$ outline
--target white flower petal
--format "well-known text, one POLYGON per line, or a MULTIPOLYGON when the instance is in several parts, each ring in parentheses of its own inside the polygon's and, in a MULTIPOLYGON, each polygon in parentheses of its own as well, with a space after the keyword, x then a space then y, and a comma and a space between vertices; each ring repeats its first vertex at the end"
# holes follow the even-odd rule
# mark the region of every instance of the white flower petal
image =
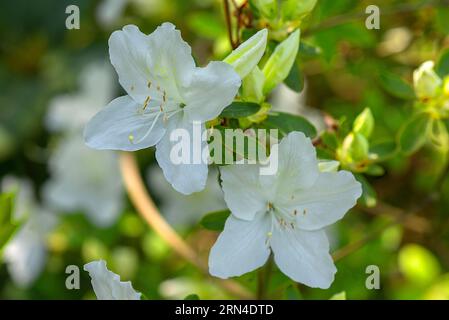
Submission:
POLYGON ((291 202, 283 208, 292 214, 296 209, 297 223, 299 228, 307 230, 314 230, 321 229, 334 223, 342 218, 348 210, 354 206, 362 193, 361 185, 350 172, 343 171, 338 172, 320 173, 317 180, 313 186, 296 194, 291 202))
POLYGON ((267 199, 264 195, 266 192, 260 183, 259 176, 259 165, 236 165, 224 166, 220 168, 222 182, 222 186, 226 203, 233 214, 240 219, 248 220, 252 220, 256 214, 258 212, 268 208, 268 203, 267 199))
POLYGON ((318 165, 315 148, 314 148, 310 139, 305 136, 302 132, 290 132, 288 136, 283 138, 279 144, 277 155, 272 152, 269 157, 274 161, 273 157, 278 156, 278 170, 275 176, 276 182, 276 198, 281 199, 287 199, 298 192, 298 189, 305 189, 313 185, 319 174, 318 165))
POLYGON ((142 113, 142 107, 137 104, 128 96, 123 96, 113 100, 111 103, 93 117, 87 125, 84 134, 86 143, 89 147, 102 150, 106 149, 115 150, 134 151, 150 147, 154 145, 161 139, 165 132, 165 130, 157 102, 150 102, 144 113, 142 113))
POLYGON ((325 233, 323 230, 311 232, 288 226, 281 226, 276 222, 270 242, 274 255, 274 260, 281 271, 295 281, 299 282, 311 287, 316 287, 326 289, 330 286, 333 281, 336 270, 335 266, 329 252, 329 243, 325 233))
POLYGON ((165 135, 156 146, 156 159, 159 165, 162 169, 166 180, 172 185, 174 189, 181 193, 186 195, 203 190, 206 184, 208 172, 208 164, 202 161, 194 162, 194 156, 198 156, 198 154, 194 155, 195 144, 200 151, 208 148, 206 141, 201 141, 201 135, 205 129, 204 123, 198 126, 199 131, 199 137, 194 134, 193 124, 185 121, 182 114, 177 114, 171 118, 165 135), (190 156, 187 163, 182 163, 176 164, 172 161, 171 156, 172 151, 175 146, 182 142, 178 141, 170 142, 170 136, 174 130, 185 130, 189 136, 188 144, 183 152, 188 152, 190 156))
POLYGON ((270 254, 267 239, 271 224, 270 216, 265 213, 259 213, 254 220, 250 221, 241 220, 231 215, 226 222, 225 227, 212 248, 209 257, 209 271, 211 275, 221 278, 226 278, 234 276, 239 276, 245 273, 252 271, 261 266, 266 262, 270 254))
POLYGON ((108 270, 106 266, 106 262, 103 260, 99 260, 88 263, 84 265, 84 270, 89 272, 93 288, 98 300, 140 300, 141 294, 133 289, 131 282, 124 282, 120 281, 120 277, 116 274, 108 270))
POLYGON ((190 120, 205 121, 211 120, 219 115, 225 107, 231 104, 238 91, 241 84, 240 78, 231 66, 223 62, 211 62, 204 68, 196 68, 190 84, 184 91, 184 100, 186 105, 185 110, 186 117, 190 120))
POLYGON ((143 103, 152 92, 148 86, 148 83, 151 79, 149 65, 150 56, 149 55, 149 37, 141 32, 135 25, 127 25, 121 30, 113 32, 109 39, 109 53, 111 62, 115 69, 119 77, 119 82, 127 93, 138 103, 143 103))
POLYGON ((182 93, 182 88, 186 86, 191 80, 192 75, 195 70, 195 64, 191 52, 191 47, 182 39, 180 31, 176 29, 174 25, 170 23, 164 23, 148 36, 149 52, 150 56, 149 65, 149 72, 151 73, 152 79, 161 89, 166 91, 169 98, 179 102, 183 102, 182 93))

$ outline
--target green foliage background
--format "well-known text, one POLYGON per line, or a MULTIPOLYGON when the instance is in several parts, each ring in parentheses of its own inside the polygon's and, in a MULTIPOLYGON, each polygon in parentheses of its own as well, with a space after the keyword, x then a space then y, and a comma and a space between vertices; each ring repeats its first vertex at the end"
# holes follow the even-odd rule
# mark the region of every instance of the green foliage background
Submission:
MULTIPOLYGON (((412 73, 425 60, 438 61, 449 48, 449 5, 443 1, 345 0, 320 0, 311 15, 301 23, 301 46, 297 61, 286 82, 291 88, 302 90, 303 77, 307 79, 307 105, 324 112, 339 126, 336 132, 323 134, 318 145, 322 158, 335 158, 358 115, 368 106, 376 123, 368 137, 370 152, 389 155, 375 163, 369 172, 351 163, 347 164, 364 183, 365 198, 331 231, 335 236, 334 250, 350 244, 361 244, 337 262, 338 272, 334 283, 329 290, 311 289, 294 283, 276 269, 268 287, 268 297, 284 299, 326 299, 345 290, 348 299, 449 299, 449 179, 444 175, 448 157, 446 149, 436 148, 428 143, 411 155, 400 151, 397 144, 400 133, 415 113, 412 73), (385 37, 389 30, 400 27, 407 30, 410 40, 398 53, 386 48, 385 37), (365 7, 374 3, 381 8, 381 30, 368 30, 365 26, 365 7), (365 286, 367 265, 378 265, 381 272, 381 290, 367 290, 365 286), (429 197, 433 200, 429 204, 421 205, 429 197)), ((227 34, 222 2, 213 0, 131 0, 117 22, 109 27, 101 27, 96 20, 96 9, 100 2, 84 0, 47 0, 33 1, 18 0, 0 2, 0 177, 11 174, 33 180, 35 194, 39 199, 42 184, 48 177, 48 150, 56 137, 45 130, 43 120, 50 99, 56 95, 77 90, 79 70, 93 60, 107 57, 107 40, 112 31, 130 23, 138 25, 143 32, 150 33, 163 21, 172 21, 182 32, 184 39, 192 45, 194 56, 200 66, 212 59, 223 59, 231 50, 227 34), (81 30, 65 29, 65 7, 76 3, 81 9, 81 30)), ((68 291, 65 287, 65 266, 72 264, 80 266, 94 259, 105 258, 112 270, 129 280, 150 299, 168 298, 160 292, 161 283, 171 279, 172 286, 187 294, 196 294, 201 298, 233 298, 214 285, 197 270, 175 255, 146 225, 129 205, 114 227, 103 229, 94 228, 81 213, 62 217, 62 223, 48 238, 50 252, 45 270, 32 286, 25 289, 16 287, 10 279, 5 264, 0 264, 0 299, 78 299, 94 297, 87 273, 82 272, 81 289, 68 291)), ((199 225, 183 232, 183 237, 206 258, 217 233, 199 225)), ((154 162, 153 150, 138 151, 139 164, 143 169, 154 162)), ((256 288, 257 274, 253 272, 240 278, 240 282, 252 289, 256 288)), ((423 133, 414 127, 415 131, 406 135, 415 142, 423 133)), ((244 30, 241 36, 245 39, 253 30, 244 30)), ((273 49, 277 39, 272 39, 269 45, 273 49)))

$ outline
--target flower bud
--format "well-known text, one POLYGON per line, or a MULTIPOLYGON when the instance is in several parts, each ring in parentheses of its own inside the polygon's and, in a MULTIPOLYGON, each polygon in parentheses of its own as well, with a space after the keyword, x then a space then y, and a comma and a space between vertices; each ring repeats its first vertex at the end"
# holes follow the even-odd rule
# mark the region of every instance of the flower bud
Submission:
POLYGON ((266 48, 268 31, 267 29, 262 29, 250 38, 244 42, 222 61, 226 62, 231 65, 238 74, 243 79, 256 67, 264 53, 266 48))
POLYGON ((427 61, 421 65, 418 69, 413 72, 413 77, 415 92, 418 98, 425 100, 436 97, 438 95, 442 82, 441 78, 435 73, 434 68, 434 61, 427 61))
POLYGON ((283 0, 281 7, 281 13, 284 20, 288 21, 295 20, 299 20, 303 18, 311 12, 314 8, 318 0, 300 0, 302 1, 294 0, 283 0))
POLYGON ((264 94, 268 93, 273 89, 287 77, 295 61, 298 52, 300 39, 300 29, 295 30, 290 36, 277 46, 275 50, 266 63, 263 69, 263 71, 266 80, 264 86, 264 94))
POLYGON ((374 127, 374 118, 370 109, 369 108, 365 108, 363 112, 358 115, 353 124, 353 131, 361 134, 367 138, 369 138, 370 137, 374 127))

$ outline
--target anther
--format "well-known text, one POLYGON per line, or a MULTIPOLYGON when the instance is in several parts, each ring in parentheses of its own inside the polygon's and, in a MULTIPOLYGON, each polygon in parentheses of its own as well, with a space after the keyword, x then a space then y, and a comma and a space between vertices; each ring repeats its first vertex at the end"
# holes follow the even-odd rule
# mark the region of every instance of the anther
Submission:
POLYGON ((151 100, 151 97, 149 96, 148 95, 144 102, 143 110, 145 110, 147 108, 148 104, 151 100))

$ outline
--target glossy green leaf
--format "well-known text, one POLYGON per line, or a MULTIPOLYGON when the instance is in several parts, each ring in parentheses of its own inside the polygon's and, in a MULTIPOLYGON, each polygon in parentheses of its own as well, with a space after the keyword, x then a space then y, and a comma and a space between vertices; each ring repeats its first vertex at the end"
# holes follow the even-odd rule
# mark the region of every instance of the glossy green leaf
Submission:
POLYGON ((296 131, 304 132, 303 133, 310 138, 316 137, 317 132, 314 126, 306 119, 300 116, 281 112, 269 113, 267 117, 261 124, 261 126, 267 128, 279 129, 279 133, 280 137, 284 136, 291 132, 296 131))
POLYGON ((0 195, 0 253, 3 248, 8 242, 12 237, 19 227, 21 223, 14 221, 13 216, 14 198, 14 194, 9 193, 5 193, 0 195))
POLYGON ((387 92, 396 97, 402 99, 410 100, 415 99, 415 94, 413 89, 411 85, 410 85, 397 75, 386 71, 382 71, 380 75, 380 82, 382 86, 387 92))
POLYGON ((436 69, 437 74, 442 78, 448 75, 449 75, 449 49, 446 49, 440 57, 440 58, 437 64, 436 69))
POLYGON ((291 69, 291 70, 288 76, 284 81, 285 84, 292 90, 298 93, 299 93, 303 90, 304 86, 304 77, 297 63, 295 63, 291 69))
POLYGON ((207 214, 201 219, 200 224, 203 227, 209 230, 216 231, 222 231, 224 228, 225 223, 230 214, 231 214, 229 210, 221 210, 223 211, 218 211, 209 213, 207 214))
POLYGON ((371 158, 375 161, 383 161, 388 159, 395 155, 397 151, 397 145, 395 141, 382 141, 384 142, 375 143, 371 145, 370 146, 370 158, 371 158))
POLYGON ((399 144, 401 151, 407 154, 411 154, 415 152, 423 146, 426 141, 427 137, 427 133, 431 123, 431 119, 429 115, 425 113, 420 113, 413 116, 403 127, 400 132, 399 137, 399 144))
POLYGON ((256 113, 260 110, 260 105, 256 103, 235 101, 230 105, 224 109, 220 115, 220 117, 231 118, 238 118, 247 117, 256 113))

